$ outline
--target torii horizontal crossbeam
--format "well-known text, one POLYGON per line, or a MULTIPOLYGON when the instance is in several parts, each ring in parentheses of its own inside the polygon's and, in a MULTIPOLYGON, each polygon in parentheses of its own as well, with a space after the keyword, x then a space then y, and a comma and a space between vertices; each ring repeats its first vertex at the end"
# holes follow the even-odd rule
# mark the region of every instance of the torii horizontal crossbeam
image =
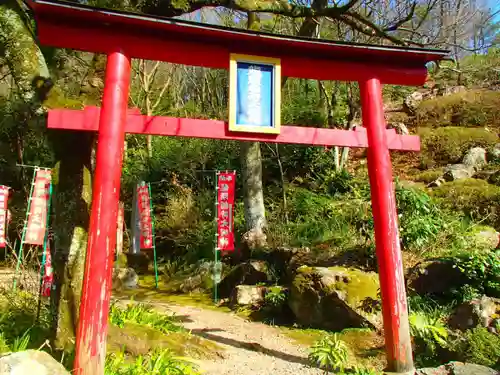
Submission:
MULTIPOLYGON (((229 132, 226 122, 218 120, 209 120, 140 115, 135 111, 129 110, 125 129, 127 133, 204 138, 224 140, 252 141, 319 146, 340 146, 358 148, 368 148, 366 129, 348 130, 305 127, 301 126, 282 126, 280 135, 229 132)), ((83 110, 54 109, 49 111, 48 122, 48 127, 54 129, 97 131, 99 126, 100 107, 87 107, 83 110)), ((404 151, 420 151, 420 137, 413 135, 398 135, 394 129, 386 129, 388 149, 404 151)))

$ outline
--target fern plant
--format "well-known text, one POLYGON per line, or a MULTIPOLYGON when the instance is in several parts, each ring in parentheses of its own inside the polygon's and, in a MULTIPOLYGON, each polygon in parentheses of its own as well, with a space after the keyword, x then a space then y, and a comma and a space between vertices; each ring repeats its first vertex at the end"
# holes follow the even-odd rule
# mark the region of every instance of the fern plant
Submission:
POLYGON ((325 374, 329 371, 336 371, 343 372, 344 369, 347 363, 348 355, 348 348, 345 342, 338 338, 337 334, 332 335, 326 335, 314 343, 310 349, 308 358, 311 363, 312 364, 324 370, 325 374))

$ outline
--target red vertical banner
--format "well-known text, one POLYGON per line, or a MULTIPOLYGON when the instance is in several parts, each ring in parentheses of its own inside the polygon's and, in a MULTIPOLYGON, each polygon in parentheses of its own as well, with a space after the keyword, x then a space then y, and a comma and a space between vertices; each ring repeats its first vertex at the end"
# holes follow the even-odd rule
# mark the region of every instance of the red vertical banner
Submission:
POLYGON ((119 202, 118 214, 117 219, 117 233, 116 246, 116 250, 117 254, 118 254, 122 253, 123 249, 123 244, 124 222, 124 204, 123 202, 119 202))
POLYGON ((49 297, 50 295, 51 290, 53 281, 53 269, 51 263, 51 254, 49 245, 50 241, 47 242, 46 251, 46 257, 44 267, 44 271, 42 281, 42 290, 41 292, 43 297, 49 297))
POLYGON ((8 207, 9 187, 1 185, 0 188, 0 248, 6 248, 6 230, 8 218, 8 207))
POLYGON ((152 249, 153 247, 152 219, 151 214, 151 205, 150 200, 149 189, 147 184, 141 184, 137 186, 137 202, 139 210, 140 230, 140 245, 141 249, 152 249))
POLYGON ((235 188, 236 172, 219 172, 217 175, 217 250, 226 251, 234 251, 234 222, 233 218, 234 214, 235 188))
POLYGON ((31 201, 25 240, 25 244, 39 245, 43 245, 45 237, 47 218, 47 208, 49 196, 49 191, 51 180, 51 171, 40 169, 36 171, 36 175, 32 192, 31 201))

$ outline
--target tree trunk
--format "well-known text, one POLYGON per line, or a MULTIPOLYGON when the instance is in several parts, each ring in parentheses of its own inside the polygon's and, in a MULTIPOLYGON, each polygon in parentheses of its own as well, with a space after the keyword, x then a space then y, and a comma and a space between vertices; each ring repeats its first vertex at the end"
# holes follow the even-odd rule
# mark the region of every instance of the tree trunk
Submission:
POLYGON ((243 239, 249 249, 253 249, 266 246, 266 238, 264 231, 266 225, 264 201, 262 178, 262 165, 260 143, 256 142, 241 142, 241 161, 243 184, 245 219, 247 233, 245 234, 243 239))
MULTIPOLYGON (((51 309, 53 316, 55 343, 58 348, 70 349, 74 342, 74 335, 78 314, 86 248, 91 194, 90 160, 93 135, 82 132, 71 132, 58 130, 50 134, 56 156, 59 161, 54 171, 54 209, 55 215, 52 226, 55 233, 55 244, 52 248, 55 283, 55 289, 51 295, 51 309)), ((50 96, 61 96, 61 90, 54 90, 49 94, 52 84, 46 62, 29 29, 25 23, 22 11, 15 0, 8 0, 0 4, 0 49, 4 52, 7 63, 18 89, 20 96, 27 107, 22 110, 28 117, 36 111, 39 115, 43 113, 42 102, 50 96)), ((55 102, 61 102, 59 97, 55 102)))
POLYGON ((58 129, 57 134, 53 133, 51 138, 55 149, 58 162, 54 171, 54 211, 55 217, 53 223, 55 238, 55 244, 53 252, 54 266, 54 288, 51 295, 51 309, 53 316, 53 332, 55 336, 54 343, 56 348, 62 350, 71 350, 73 346, 79 314, 79 310, 87 244, 87 235, 92 194, 91 167, 92 144, 94 135, 81 132, 62 131, 58 129))
POLYGON ((45 95, 52 86, 47 66, 40 49, 34 41, 32 33, 25 24, 23 19, 22 12, 18 4, 15 0, 7 0, 0 2, 0 49, 4 54, 10 71, 18 88, 20 96, 26 104, 31 107, 35 105, 39 107, 40 102, 45 99, 45 95))
MULTIPOLYGON (((267 246, 267 240, 264 231, 266 225, 264 199, 262 179, 262 162, 261 151, 259 142, 242 142, 240 150, 242 173, 246 232, 243 237, 243 242, 250 250, 267 246)), ((248 18, 247 29, 256 30, 260 29, 260 21, 258 15, 254 13, 247 13, 248 18)))

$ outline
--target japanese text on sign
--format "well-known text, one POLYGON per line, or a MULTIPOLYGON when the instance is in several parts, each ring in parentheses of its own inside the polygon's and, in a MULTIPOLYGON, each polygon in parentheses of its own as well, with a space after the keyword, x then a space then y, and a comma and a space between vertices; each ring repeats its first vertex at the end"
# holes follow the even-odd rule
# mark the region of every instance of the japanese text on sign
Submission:
POLYGON ((47 205, 49 197, 49 190, 51 182, 51 170, 37 170, 31 197, 29 217, 26 231, 25 242, 26 244, 39 245, 43 245, 45 237, 47 218, 47 205))
POLYGON ((7 213, 8 205, 7 205, 9 193, 9 187, 1 185, 0 188, 0 248, 5 248, 6 244, 6 233, 7 213))
POLYGON ((149 189, 147 185, 138 185, 137 190, 137 203, 139 208, 140 228, 140 247, 143 249, 149 249, 153 248, 153 239, 152 226, 151 209, 150 200, 149 189))
POLYGON ((234 209, 235 187, 235 179, 236 177, 235 172, 218 173, 217 184, 217 250, 230 251, 234 250, 234 228, 233 217, 234 209))

